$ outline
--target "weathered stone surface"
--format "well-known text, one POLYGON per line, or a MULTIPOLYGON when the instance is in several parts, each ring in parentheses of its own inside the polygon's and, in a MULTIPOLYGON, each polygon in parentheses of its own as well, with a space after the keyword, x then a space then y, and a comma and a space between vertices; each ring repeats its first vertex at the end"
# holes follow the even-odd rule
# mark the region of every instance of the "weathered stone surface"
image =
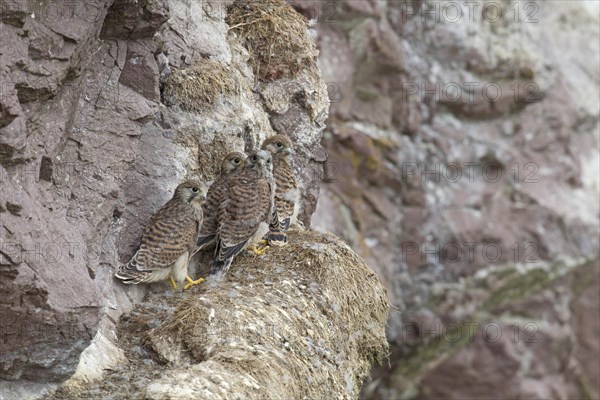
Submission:
POLYGON ((2 80, 0 103, 0 298, 0 317, 3 323, 0 363, 1 394, 24 396, 42 393, 49 382, 91 380, 123 361, 122 354, 114 345, 116 320, 144 297, 145 287, 125 287, 112 278, 119 263, 131 258, 148 217, 170 197, 173 189, 185 176, 197 176, 209 182, 219 170, 220 157, 227 151, 256 149, 264 138, 275 133, 276 122, 269 119, 281 109, 296 124, 293 131, 281 131, 298 140, 298 170, 303 172, 303 220, 308 223, 315 207, 324 157, 319 151, 329 102, 315 62, 304 67, 298 78, 271 82, 269 89, 257 86, 248 62, 248 52, 228 30, 224 13, 199 2, 109 0, 78 2, 2 2, 0 75, 2 80), (162 104, 161 86, 174 68, 185 68, 206 57, 225 64, 235 72, 239 92, 221 97, 199 114, 162 104), (289 93, 268 103, 277 109, 266 106, 269 91, 289 93))
POLYGON ((598 346, 597 293, 598 265, 585 261, 598 257, 599 180, 598 175, 598 41, 598 8, 594 2, 530 3, 515 16, 519 3, 493 3, 503 11, 499 19, 465 3, 354 0, 290 3, 318 24, 305 32, 318 38, 322 79, 312 64, 293 79, 258 82, 249 65, 249 52, 224 22, 230 1, 97 1, 77 2, 1 1, 0 80, 0 318, 3 323, 0 371, 0 392, 11 399, 45 391, 48 381, 60 382, 74 374, 81 351, 87 347, 73 382, 94 378, 122 360, 114 346, 116 320, 144 297, 145 288, 124 288, 111 278, 117 264, 131 256, 146 220, 169 197, 178 180, 192 174, 211 181, 217 170, 215 161, 226 151, 256 148, 264 137, 281 131, 299 143, 297 168, 302 177, 304 202, 301 219, 307 225, 320 197, 312 225, 341 235, 376 269, 398 311, 391 316, 388 333, 393 345, 391 368, 379 370, 363 394, 371 398, 486 397, 474 385, 517 397, 598 398, 598 346), (235 96, 221 96, 204 112, 192 113, 161 103, 160 92, 172 70, 188 68, 200 59, 215 60, 232 71, 240 89, 235 96), (472 341, 431 341, 430 335, 459 323, 497 323, 505 334, 497 342, 481 338, 481 327, 472 341), (535 344, 513 338, 515 324, 537 328, 535 344), (441 8, 459 5, 462 18, 454 22, 441 8), (563 262, 570 267, 557 275, 549 274, 547 267, 563 262), (497 376, 489 366, 492 361, 498 364, 497 376), (326 89, 332 104, 329 119, 326 89), (326 182, 319 196, 320 178, 326 182))
POLYGON ((575 338, 572 342, 573 346, 573 365, 570 371, 574 379, 571 389, 572 396, 576 395, 579 390, 591 398, 600 397, 600 377, 597 372, 598 360, 597 356, 600 352, 600 345, 596 338, 600 337, 600 319, 595 317, 600 301, 600 269, 597 261, 583 270, 574 275, 571 285, 574 294, 573 299, 569 305, 571 309, 570 327, 575 338))
MULTIPOLYGON (((463 320, 453 313, 470 315, 481 308, 477 291, 463 303, 441 309, 436 299, 435 283, 457 284, 489 268, 520 263, 528 265, 544 261, 591 259, 598 257, 599 161, 598 43, 585 39, 591 33, 598 36, 598 9, 587 2, 557 3, 550 7, 537 1, 524 10, 521 3, 478 3, 472 11, 467 4, 449 2, 349 1, 293 4, 309 18, 315 18, 322 73, 330 89, 332 104, 323 145, 329 155, 320 201, 312 225, 342 235, 380 273, 399 312, 392 314, 388 334, 394 345, 391 372, 382 368, 364 395, 373 398, 489 398, 503 392, 508 397, 566 398, 584 397, 578 378, 567 371, 578 356, 560 346, 584 346, 598 358, 598 353, 584 337, 574 335, 568 321, 579 312, 562 307, 563 318, 550 318, 555 303, 566 305, 573 294, 564 280, 555 284, 555 297, 531 293, 532 301, 510 312, 492 311, 488 320, 498 322, 506 334, 498 344, 481 339, 452 350, 441 348, 431 364, 413 355, 425 346, 422 331, 413 331, 416 325, 436 332, 463 320), (506 329, 517 323, 530 322, 538 327, 539 344, 508 341, 506 329), (486 364, 497 358, 500 371, 496 377, 486 364), (405 377, 404 365, 420 373, 405 377), (529 360, 533 371, 524 371, 529 360), (514 366, 522 372, 509 371, 514 366)), ((585 268, 586 262, 579 262, 574 269, 585 268)))
POLYGON ((149 100, 159 102, 160 100, 159 77, 158 65, 154 58, 155 46, 152 40, 148 39, 146 40, 132 41, 128 41, 126 59, 119 78, 119 83, 129 87, 149 100))
POLYGON ((91 242, 94 225, 85 226, 94 218, 86 219, 81 213, 69 211, 97 208, 92 198, 80 199, 77 192, 48 183, 54 173, 73 178, 71 185, 81 183, 61 153, 69 138, 67 131, 73 126, 73 105, 77 103, 79 92, 71 85, 76 70, 84 64, 88 57, 79 57, 90 50, 90 43, 97 39, 109 2, 89 2, 90 8, 82 9, 74 2, 57 9, 52 3, 33 7, 31 2, 3 2, 2 41, 0 68, 3 72, 2 85, 2 105, 3 125, 0 140, 2 172, 0 176, 2 187, 0 202, 3 206, 0 215, 0 291, 2 299, 0 318, 4 326, 0 355, 0 379, 51 382, 64 380, 73 373, 82 351, 94 336, 101 315, 102 299, 101 291, 94 281, 93 270, 99 256, 91 242), (81 200, 90 202, 87 206, 80 204, 81 200), (58 11, 65 14, 60 16, 54 15, 58 11))
POLYGON ((113 4, 107 14, 103 24, 100 36, 103 39, 121 39, 132 40, 152 37, 169 18, 169 10, 167 2, 151 0, 145 2, 143 6, 134 1, 124 1, 116 0, 113 4))

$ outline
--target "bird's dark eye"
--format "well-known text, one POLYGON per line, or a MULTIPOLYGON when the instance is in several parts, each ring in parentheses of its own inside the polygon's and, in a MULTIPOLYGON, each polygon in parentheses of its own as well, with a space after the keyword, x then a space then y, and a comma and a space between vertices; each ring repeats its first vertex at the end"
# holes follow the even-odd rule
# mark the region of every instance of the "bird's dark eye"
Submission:
POLYGON ((270 164, 271 162, 271 160, 269 159, 267 159, 267 164, 270 164))
POLYGON ((236 158, 232 161, 236 164, 238 164, 242 161, 238 158, 236 158))
POLYGON ((257 155, 253 155, 251 158, 252 161, 257 161, 258 158, 257 155))
POLYGON ((279 149, 280 148, 284 146, 283 145, 281 142, 277 142, 276 145, 279 149))
POLYGON ((192 187, 192 192, 197 193, 199 191, 198 187, 192 187))

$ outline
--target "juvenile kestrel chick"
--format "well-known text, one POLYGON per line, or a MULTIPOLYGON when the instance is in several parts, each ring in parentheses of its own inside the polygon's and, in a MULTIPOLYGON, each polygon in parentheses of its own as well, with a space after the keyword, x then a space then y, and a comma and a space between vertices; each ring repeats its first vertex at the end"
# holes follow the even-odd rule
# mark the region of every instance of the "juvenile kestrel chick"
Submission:
POLYGON ((214 245, 218 226, 218 221, 217 214, 219 209, 219 205, 223 202, 227 189, 227 182, 231 177, 242 169, 247 155, 240 152, 233 152, 226 155, 221 164, 221 174, 208 189, 207 198, 202 207, 204 217, 200 233, 197 244, 199 250, 214 245))
POLYGON ((217 246, 216 254, 211 273, 226 273, 236 255, 242 251, 247 244, 251 246, 259 241, 269 230, 269 224, 278 224, 274 201, 275 190, 272 173, 272 158, 269 152, 262 150, 249 155, 245 162, 243 170, 228 179, 226 192, 223 201, 220 205, 218 215, 217 246))
POLYGON ((186 289, 195 284, 201 283, 204 279, 192 280, 187 274, 189 259, 195 247, 203 217, 202 204, 206 197, 206 189, 203 183, 195 180, 189 180, 182 183, 176 188, 173 196, 150 220, 143 233, 139 249, 128 263, 120 267, 115 276, 120 279, 126 284, 134 284, 155 282, 170 279, 175 288, 180 287, 187 278, 188 284, 184 287, 186 289))
POLYGON ((300 199, 300 193, 293 168, 293 153, 292 144, 289 138, 284 135, 279 134, 266 139, 262 145, 262 149, 268 150, 273 155, 273 174, 276 185, 275 202, 280 225, 280 231, 275 231, 271 230, 268 235, 269 243, 276 245, 285 245, 287 242, 286 232, 291 224, 296 223, 299 209, 300 199))

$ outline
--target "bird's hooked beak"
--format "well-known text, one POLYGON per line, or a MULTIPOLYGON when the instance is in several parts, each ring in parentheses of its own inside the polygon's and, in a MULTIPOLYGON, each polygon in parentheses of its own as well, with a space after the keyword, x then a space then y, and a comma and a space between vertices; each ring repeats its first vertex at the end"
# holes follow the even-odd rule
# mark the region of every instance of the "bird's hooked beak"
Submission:
POLYGON ((199 201, 203 201, 206 200, 207 196, 207 193, 204 191, 193 194, 195 195, 193 200, 199 201))
POLYGON ((283 154, 288 155, 293 155, 294 153, 293 149, 288 147, 287 147, 283 150, 283 154))

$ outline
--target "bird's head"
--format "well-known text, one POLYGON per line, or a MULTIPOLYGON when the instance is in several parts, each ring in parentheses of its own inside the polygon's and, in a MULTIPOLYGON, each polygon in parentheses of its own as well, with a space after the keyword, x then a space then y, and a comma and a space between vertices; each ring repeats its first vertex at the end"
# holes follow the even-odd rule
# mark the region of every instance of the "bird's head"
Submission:
POLYGON ((245 168, 257 170, 265 169, 272 172, 272 158, 271 154, 267 151, 263 150, 259 150, 250 154, 247 158, 245 162, 245 168))
POLYGON ((227 154, 223 160, 221 166, 221 171, 222 175, 229 175, 236 171, 243 169, 245 158, 246 160, 246 155, 240 152, 232 152, 227 154))
POLYGON ((175 191, 175 196, 185 202, 191 204, 192 202, 200 204, 206 199, 207 190, 204 184, 197 180, 187 180, 178 186, 175 191))
POLYGON ((292 143, 288 137, 281 134, 277 134, 266 139, 262 144, 261 148, 268 151, 275 156, 281 155, 286 156, 293 154, 292 143))

